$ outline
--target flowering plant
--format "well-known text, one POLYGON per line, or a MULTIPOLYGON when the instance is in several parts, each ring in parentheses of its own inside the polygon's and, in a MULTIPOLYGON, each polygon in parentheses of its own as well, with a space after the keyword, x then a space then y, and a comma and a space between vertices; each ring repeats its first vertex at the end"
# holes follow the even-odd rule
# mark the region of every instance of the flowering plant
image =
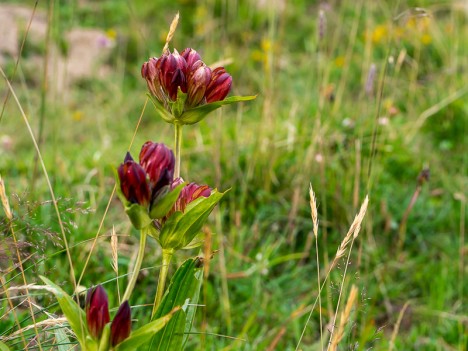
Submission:
POLYGON ((165 121, 175 125, 175 153, 166 145, 149 141, 142 146, 137 163, 128 151, 116 172, 117 193, 134 228, 140 231, 138 255, 118 311, 111 322, 107 294, 101 285, 88 290, 84 311, 72 298, 47 278, 42 277, 48 288, 56 297, 83 351, 121 351, 134 350, 146 344, 149 350, 182 349, 191 326, 202 280, 202 258, 187 259, 175 272, 167 290, 165 285, 171 260, 177 250, 199 247, 203 240, 202 228, 212 211, 224 194, 208 186, 190 182, 186 183, 180 176, 182 126, 199 122, 210 112, 224 105, 254 99, 255 96, 226 98, 232 86, 232 78, 223 67, 212 69, 207 66, 195 50, 188 48, 180 54, 175 49, 172 54, 165 48, 161 57, 151 59, 143 64, 141 72, 147 84, 151 98, 158 113, 165 121), (155 239, 161 248, 162 260, 150 322, 135 331, 131 332, 131 309, 129 304, 144 257, 147 236, 155 239), (158 333, 163 328, 165 333, 158 333))

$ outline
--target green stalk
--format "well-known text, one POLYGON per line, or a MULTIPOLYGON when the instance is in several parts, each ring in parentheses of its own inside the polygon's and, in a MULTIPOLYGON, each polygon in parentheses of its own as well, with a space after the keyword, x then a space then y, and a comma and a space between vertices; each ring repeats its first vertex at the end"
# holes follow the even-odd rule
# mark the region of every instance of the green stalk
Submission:
POLYGON ((140 232, 140 244, 137 258, 132 275, 128 283, 126 290, 122 299, 122 301, 129 300, 135 286, 136 282, 141 266, 143 260, 147 234, 149 230, 148 228, 143 228, 140 232))
POLYGON ((165 285, 166 280, 169 266, 171 260, 174 252, 172 249, 162 249, 162 265, 159 277, 157 291, 153 307, 152 316, 151 318, 153 318, 161 302, 164 293, 165 285))
POLYGON ((181 151, 182 131, 182 125, 176 123, 174 124, 175 128, 175 163, 174 178, 179 178, 180 176, 180 171, 181 155, 181 151))

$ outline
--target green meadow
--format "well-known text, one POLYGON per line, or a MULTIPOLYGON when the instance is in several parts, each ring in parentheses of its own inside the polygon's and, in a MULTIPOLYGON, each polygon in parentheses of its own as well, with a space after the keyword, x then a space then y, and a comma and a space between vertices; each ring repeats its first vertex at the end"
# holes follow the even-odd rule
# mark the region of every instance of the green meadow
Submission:
MULTIPOLYGON (((176 252, 169 269, 169 280, 179 265, 190 256, 206 257, 197 311, 186 345, 186 350, 466 350, 468 342, 466 211, 468 90, 468 6, 462 1, 264 1, 244 0, 24 1, 1 1, 0 20, 13 25, 0 25, 0 106, 0 166, 2 207, 0 214, 0 349, 11 350, 79 350, 54 296, 42 288, 41 274, 70 294, 82 291, 101 283, 108 293, 111 314, 115 314, 137 255, 139 233, 132 226, 115 191, 115 173, 129 149, 136 158, 147 139, 174 148, 174 127, 161 119, 147 95, 148 89, 140 72, 143 62, 162 53, 171 21, 178 11, 181 17, 168 49, 195 48, 209 66, 224 66, 233 79, 230 95, 257 95, 256 99, 220 108, 195 125, 183 126, 180 175, 185 179, 227 192, 203 228, 204 244, 200 247, 176 252), (367 195, 369 202, 358 231, 346 242, 347 234, 367 195), (336 346, 328 343, 340 333, 336 346), (317 199, 311 202, 311 187, 317 199)), ((150 317, 162 257, 157 241, 148 239, 143 263, 131 301, 134 330, 150 317)))

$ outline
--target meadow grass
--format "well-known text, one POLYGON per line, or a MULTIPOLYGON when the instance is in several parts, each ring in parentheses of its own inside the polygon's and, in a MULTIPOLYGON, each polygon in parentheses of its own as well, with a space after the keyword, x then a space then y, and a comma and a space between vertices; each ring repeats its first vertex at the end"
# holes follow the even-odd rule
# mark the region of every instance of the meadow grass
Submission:
MULTIPOLYGON (((466 168, 466 118, 468 111, 466 82, 468 37, 467 14, 462 2, 404 2, 366 1, 316 4, 306 1, 140 1, 39 2, 37 10, 48 16, 48 37, 40 43, 31 41, 27 22, 20 26, 26 41, 16 70, 14 57, 0 66, 11 80, 12 91, 1 78, 2 101, 13 91, 19 103, 10 95, 0 121, 1 151, 0 172, 9 203, 1 217, 2 243, 0 247, 0 336, 13 349, 72 349, 73 340, 51 295, 35 288, 41 273, 71 292, 100 283, 106 287, 112 306, 117 306, 134 263, 138 246, 137 236, 114 193, 113 169, 121 163, 129 144, 134 154, 147 139, 173 145, 173 129, 159 118, 145 96, 146 86, 138 71, 148 57, 161 55, 171 17, 180 10, 180 23, 171 44, 179 50, 190 46, 201 52, 206 63, 223 62, 234 79, 233 95, 258 94, 257 100, 213 113, 196 128, 184 128, 181 174, 223 190, 232 188, 211 216, 207 252, 217 250, 206 269, 200 308, 187 349, 228 350, 314 350, 329 349, 424 350, 465 350, 468 343, 465 274, 466 168), (111 70, 102 80, 94 74, 62 90, 52 82, 44 86, 44 76, 58 68, 52 64, 35 72, 28 63, 35 54, 50 59, 52 47, 67 52, 66 32, 75 27, 102 28, 116 44, 106 62, 111 70), (367 194, 370 200, 358 238, 350 227, 367 194), (430 169, 430 180, 419 184, 418 176, 425 167, 430 169), (33 337, 46 329, 47 333, 36 343, 33 337), (310 184, 317 198, 309 194, 310 184)), ((132 302, 136 321, 150 315, 162 254, 150 241, 132 302)), ((174 257, 174 267, 186 258, 200 253, 195 250, 174 257)), ((10 1, 32 7, 30 1, 10 1)))

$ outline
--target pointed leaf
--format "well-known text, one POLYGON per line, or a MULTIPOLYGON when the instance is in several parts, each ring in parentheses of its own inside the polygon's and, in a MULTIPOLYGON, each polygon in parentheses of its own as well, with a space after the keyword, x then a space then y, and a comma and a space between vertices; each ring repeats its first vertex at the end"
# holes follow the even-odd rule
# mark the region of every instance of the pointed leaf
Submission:
POLYGON ((171 209, 174 205, 178 198, 180 193, 186 184, 182 183, 168 193, 161 199, 157 203, 152 206, 150 213, 150 217, 153 219, 159 219, 165 216, 171 209))
POLYGON ((168 112, 165 108, 159 101, 149 94, 146 95, 149 97, 153 104, 156 110, 162 119, 168 123, 169 123, 173 124, 175 120, 174 116, 168 112))
POLYGON ((169 249, 178 250, 188 245, 200 231, 207 218, 216 205, 221 199, 225 193, 221 193, 215 190, 208 198, 202 197, 189 204, 184 213, 178 212, 174 213, 167 221, 161 230, 159 241, 163 249, 169 249))
POLYGON ((185 342, 191 329, 201 286, 203 271, 199 258, 192 258, 185 261, 179 268, 173 276, 154 318, 159 318, 167 313, 177 306, 181 306, 181 310, 175 314, 170 322, 164 328, 160 333, 156 334, 149 349, 151 351, 159 351, 182 350, 182 346, 185 342))
POLYGON ((84 347, 87 334, 86 318, 84 310, 64 291, 58 286, 48 279, 42 276, 39 277, 49 286, 48 290, 52 292, 55 296, 67 320, 75 334, 80 344, 84 347))
POLYGON ((219 108, 224 105, 227 105, 239 102, 252 100, 256 98, 256 96, 233 96, 223 100, 203 105, 197 107, 184 112, 178 119, 182 124, 193 124, 197 123, 202 120, 211 112, 219 108))
POLYGON ((164 316, 155 320, 132 332, 130 336, 122 342, 115 347, 115 351, 132 351, 143 345, 148 344, 154 336, 157 333, 170 321, 173 316, 174 310, 164 316))

